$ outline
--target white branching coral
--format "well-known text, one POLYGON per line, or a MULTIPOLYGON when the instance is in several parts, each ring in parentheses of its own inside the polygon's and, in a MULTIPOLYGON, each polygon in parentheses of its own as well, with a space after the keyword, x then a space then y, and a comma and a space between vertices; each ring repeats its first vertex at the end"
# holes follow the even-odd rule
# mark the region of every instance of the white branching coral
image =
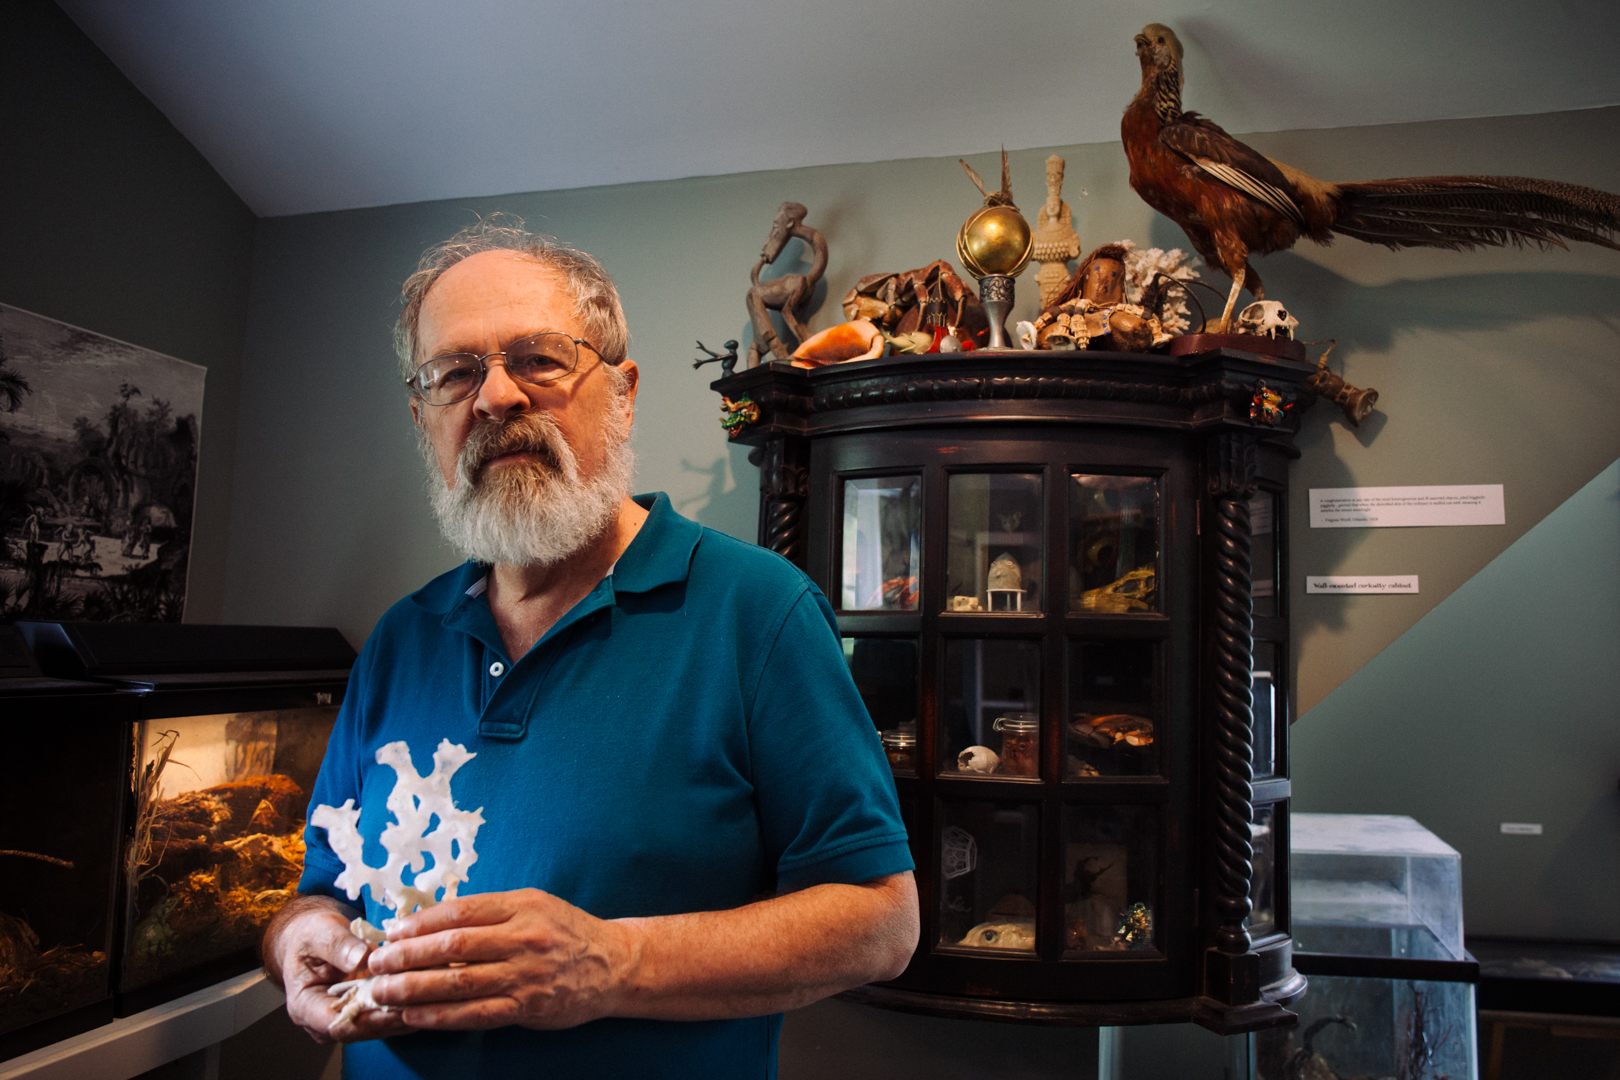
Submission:
MULTIPOLYGON (((451 779, 458 769, 477 755, 444 739, 435 750, 433 771, 424 777, 415 770, 407 743, 398 740, 378 748, 375 761, 392 767, 397 779, 385 805, 393 817, 379 838, 388 858, 380 868, 366 864, 359 824, 361 812, 350 798, 341 806, 319 805, 310 813, 310 823, 327 831, 329 845, 346 867, 333 881, 352 900, 358 900, 362 888, 369 888, 372 900, 396 914, 383 920, 381 931, 360 917, 351 924, 351 931, 373 945, 380 945, 396 919, 455 896, 477 857, 473 842, 483 821, 482 808, 467 812, 456 807, 451 792, 451 779), (409 886, 403 880, 407 868, 415 876, 409 886)), ((342 996, 342 1019, 350 1018, 362 1009, 378 1007, 371 998, 368 978, 336 984, 328 992, 342 996)))
MULTIPOLYGON (((1180 248, 1167 250, 1154 247, 1140 250, 1132 240, 1120 240, 1118 244, 1126 249, 1125 296, 1130 303, 1140 303, 1147 288, 1159 273, 1188 284, 1200 278, 1198 272, 1191 264, 1191 256, 1180 248)), ((1172 288, 1166 296, 1160 315, 1161 324, 1168 334, 1178 334, 1188 329, 1190 313, 1184 290, 1172 288)))

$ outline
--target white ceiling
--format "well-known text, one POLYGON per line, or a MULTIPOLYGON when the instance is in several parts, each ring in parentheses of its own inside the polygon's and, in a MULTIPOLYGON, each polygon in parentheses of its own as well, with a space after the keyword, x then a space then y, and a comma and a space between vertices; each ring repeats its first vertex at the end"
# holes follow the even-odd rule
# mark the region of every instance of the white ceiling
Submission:
POLYGON ((1620 5, 1610 0, 1097 0, 592 0, 58 0, 61 7, 261 216, 803 166, 1097 142, 1117 139, 1117 119, 1139 80, 1130 38, 1148 20, 1169 23, 1186 45, 1186 103, 1236 132, 1332 127, 1620 105, 1620 5))

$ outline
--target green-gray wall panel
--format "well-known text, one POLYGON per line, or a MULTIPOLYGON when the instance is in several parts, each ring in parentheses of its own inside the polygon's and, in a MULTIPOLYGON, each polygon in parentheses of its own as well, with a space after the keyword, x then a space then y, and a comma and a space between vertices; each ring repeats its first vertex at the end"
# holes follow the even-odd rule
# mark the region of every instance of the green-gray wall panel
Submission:
POLYGON ((1410 814, 1462 853, 1465 927, 1470 933, 1620 941, 1620 556, 1620 462, 1611 464, 1299 720, 1293 729, 1296 810, 1410 814), (1501 822, 1541 824, 1542 836, 1502 835, 1501 822))
MULTIPOLYGON (((753 535, 757 473, 719 431, 711 368, 692 372, 693 340, 748 339, 742 296, 772 213, 784 198, 805 202, 832 252, 816 328, 835 321, 837 300, 863 273, 912 267, 951 253, 956 226, 979 200, 953 158, 943 157, 408 205, 261 222, 244 374, 227 609, 233 620, 334 622, 359 642, 387 603, 451 560, 426 512, 404 399, 387 345, 397 288, 421 247, 484 213, 506 209, 597 253, 620 280, 644 377, 636 437, 642 487, 667 489, 684 510, 725 531, 753 535)), ((1345 240, 1260 260, 1271 293, 1298 313, 1304 337, 1340 339, 1334 359, 1350 380, 1382 391, 1382 413, 1356 431, 1325 405, 1307 415, 1294 482, 1292 598, 1299 641, 1299 705, 1308 709, 1620 453, 1620 254, 1590 247, 1570 251, 1398 252, 1345 240), (1499 482, 1506 485, 1508 525, 1478 530, 1307 530, 1304 490, 1324 486, 1499 482), (1414 597, 1305 597, 1305 573, 1419 573, 1423 591, 1414 597)), ((1564 114, 1260 135, 1252 140, 1270 153, 1333 178, 1478 171, 1546 175, 1620 191, 1620 108, 1564 114)), ((1085 247, 1124 237, 1162 246, 1186 246, 1180 232, 1131 193, 1118 144, 1058 148, 1069 160, 1066 188, 1085 247)), ((1012 154, 1014 190, 1032 212, 1041 197, 1045 149, 1012 154)), ((1033 312, 1033 279, 1024 277, 1015 319, 1033 312)), ((997 163, 983 154, 973 162, 986 175, 997 163)))
POLYGON ((0 301, 207 367, 199 473, 186 619, 193 622, 218 622, 222 615, 240 354, 246 315, 255 218, 207 163, 53 4, 40 0, 7 4, 0 47, 0 301))

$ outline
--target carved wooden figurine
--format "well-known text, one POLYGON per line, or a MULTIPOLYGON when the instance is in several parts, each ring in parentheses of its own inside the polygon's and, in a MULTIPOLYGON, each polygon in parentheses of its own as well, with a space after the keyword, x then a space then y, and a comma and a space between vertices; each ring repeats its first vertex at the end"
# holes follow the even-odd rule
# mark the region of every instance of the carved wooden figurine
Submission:
POLYGON ((828 246, 820 231, 803 223, 808 209, 799 203, 789 201, 781 204, 774 219, 760 258, 750 274, 751 286, 745 299, 755 333, 747 355, 747 368, 756 368, 766 353, 784 361, 808 334, 804 319, 808 317, 807 307, 815 286, 825 271, 828 260, 828 246), (763 269, 779 257, 791 238, 803 239, 812 249, 812 264, 807 274, 787 274, 762 282, 759 277, 763 269), (772 310, 780 312, 786 330, 778 333, 770 314, 772 310))

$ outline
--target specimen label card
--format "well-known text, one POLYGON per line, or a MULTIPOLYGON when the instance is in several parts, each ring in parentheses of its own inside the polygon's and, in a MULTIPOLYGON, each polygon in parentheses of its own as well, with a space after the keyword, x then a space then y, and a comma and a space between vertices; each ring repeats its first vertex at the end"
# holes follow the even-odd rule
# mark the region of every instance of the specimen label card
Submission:
POLYGON ((1310 527, 1315 528, 1453 526, 1496 525, 1505 524, 1503 484, 1483 485, 1394 486, 1310 489, 1310 527))
POLYGON ((1419 592, 1418 575, 1366 576, 1323 576, 1307 575, 1305 591, 1309 594, 1402 594, 1415 594, 1419 592))

